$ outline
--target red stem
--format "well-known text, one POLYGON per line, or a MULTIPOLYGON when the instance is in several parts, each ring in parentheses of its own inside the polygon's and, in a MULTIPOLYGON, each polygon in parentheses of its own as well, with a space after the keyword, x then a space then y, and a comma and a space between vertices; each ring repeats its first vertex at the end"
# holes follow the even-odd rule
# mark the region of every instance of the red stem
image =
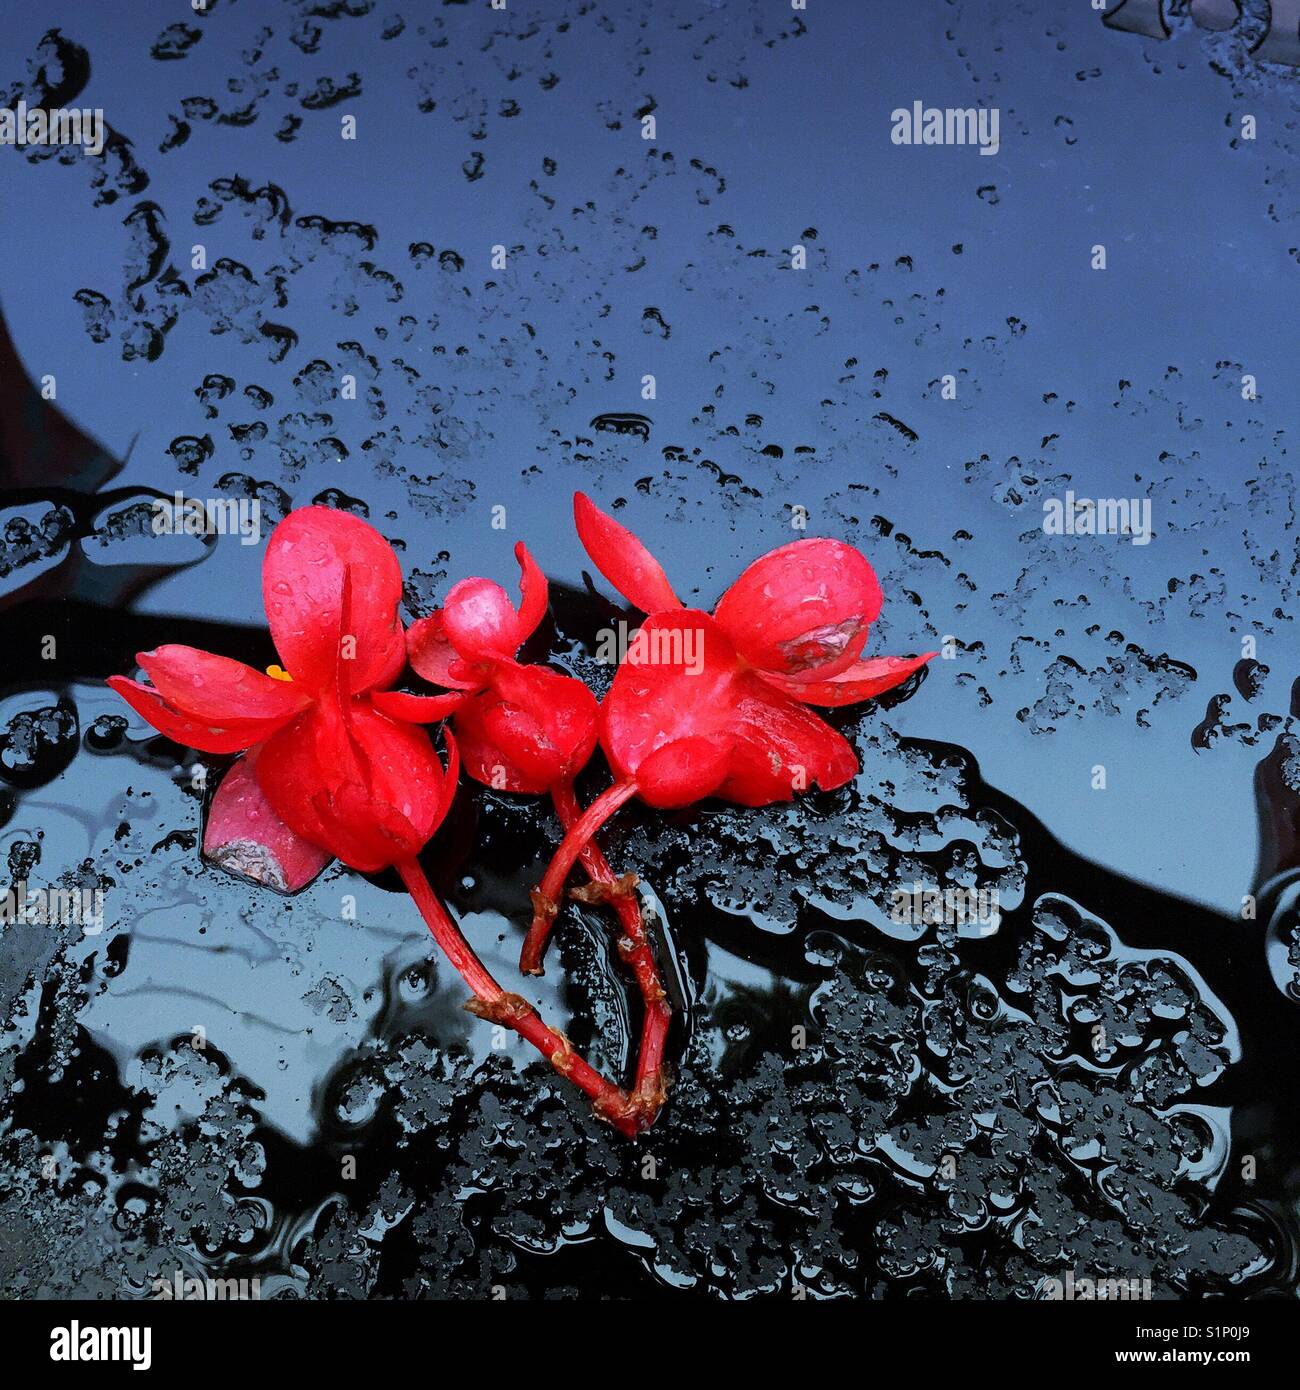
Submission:
MULTIPOLYGON (((672 1015, 647 935, 634 880, 617 878, 594 839, 581 848, 580 861, 592 883, 609 890, 602 898, 612 901, 624 932, 618 944, 619 952, 635 978, 643 1003, 643 1020, 633 1096, 641 1099, 646 1108, 648 1128, 666 1097, 667 1081, 662 1067, 665 1042, 672 1015)), ((581 820, 581 812, 571 780, 560 782, 551 789, 554 806, 566 833, 581 820)))
POLYGON ((551 928, 558 913, 565 882, 579 856, 605 820, 638 791, 635 780, 615 783, 593 801, 584 813, 570 826, 551 860, 541 884, 532 892, 534 915, 521 953, 520 968, 524 974, 542 974, 541 960, 551 928))
POLYGON ((558 1073, 574 1083, 592 1100, 594 1112, 626 1136, 633 1137, 646 1126, 641 1107, 621 1089, 605 1079, 580 1057, 563 1034, 547 1026, 532 1006, 516 994, 505 992, 482 964, 434 892, 417 860, 410 858, 395 866, 436 942, 475 996, 467 1008, 481 1018, 511 1028, 543 1054, 558 1073))

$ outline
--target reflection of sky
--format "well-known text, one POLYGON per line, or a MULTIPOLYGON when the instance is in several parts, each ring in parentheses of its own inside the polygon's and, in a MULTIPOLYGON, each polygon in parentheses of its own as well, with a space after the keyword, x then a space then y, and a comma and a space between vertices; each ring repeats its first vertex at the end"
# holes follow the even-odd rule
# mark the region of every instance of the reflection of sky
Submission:
MULTIPOLYGON (((1234 696, 1229 723, 1286 711, 1290 664, 1294 557, 1284 425, 1295 413, 1293 310, 1282 286, 1294 271, 1290 75, 1221 77, 1243 40, 1186 30, 1164 45, 1106 31, 1086 5, 1047 19, 1039 6, 811 0, 801 38, 780 4, 656 5, 643 29, 606 4, 557 32, 558 7, 408 7, 406 33, 384 42, 380 14, 327 22, 314 55, 286 42, 294 7, 240 2, 195 20, 204 37, 181 62, 152 61, 148 47, 179 9, 148 3, 65 7, 63 33, 90 50, 93 73, 82 102, 103 106, 151 176, 145 194, 93 209, 83 171, 0 156, 0 297, 29 370, 57 374, 62 408, 130 461, 122 482, 195 489, 232 470, 281 483, 300 504, 331 486, 366 501, 377 524, 406 541, 405 566, 511 578, 510 544, 522 533, 554 574, 574 576, 582 560, 566 512, 572 486, 631 499, 626 515, 665 559, 680 588, 711 600, 744 559, 789 537, 789 506, 808 506, 811 528, 858 539, 886 577, 885 644, 913 651, 950 632, 985 654, 936 664, 920 695, 889 717, 903 733, 964 744, 985 772, 1081 852, 1173 890, 1232 906, 1249 885, 1255 844, 1251 768, 1267 748, 1222 739, 1198 755, 1189 742, 1211 696, 1229 691, 1241 633, 1255 623, 1271 679, 1253 706, 1234 696), (182 278, 195 241, 254 270, 289 265, 287 306, 269 315, 300 336, 282 365, 186 308, 156 362, 123 361, 117 341, 91 343, 73 292, 91 286, 120 305, 129 237, 121 219, 141 197, 158 203, 182 278), (368 258, 404 284, 400 304, 363 289, 358 313, 343 313, 357 266, 327 252, 295 272, 302 238, 262 237, 235 207, 204 228, 191 215, 215 178, 281 186, 294 212, 372 223, 380 236, 368 258), (252 381, 276 395, 268 423, 294 410, 327 410, 351 456, 283 475, 274 436, 243 461, 227 427, 256 417, 239 393, 252 381), (1070 488, 1084 497, 1154 497, 1155 543, 1048 541, 1037 532, 1042 498, 1070 488), (890 111, 913 103, 999 106, 1001 152, 891 145, 890 111), (368 421, 362 404, 304 405, 292 378, 348 340, 378 358, 387 419, 368 421), (250 128, 197 121, 185 147, 157 153, 183 98, 204 94, 233 111, 247 102, 225 79, 280 69, 250 128), (364 94, 325 111, 301 111, 283 87, 359 72, 364 94), (1113 696, 1070 667, 1047 690, 1042 670, 1060 656, 1094 672, 1131 642, 1139 650, 1113 696), (217 445, 197 484, 176 474, 164 449, 175 436, 207 432, 217 445), (593 415, 641 409, 654 420, 650 443, 590 431, 593 415), (406 247, 423 240, 466 257, 460 278, 413 266, 406 247), (205 420, 194 390, 213 371, 239 382, 217 420, 205 420), (1184 694, 1142 665, 1166 653, 1200 673, 1184 694), (364 440, 397 427, 393 469, 372 468, 364 440), (422 115, 411 71, 428 62, 437 110, 422 115), (633 114, 652 96, 658 141, 643 143, 633 114), (1256 115, 1260 139, 1231 148, 1236 120, 1256 115), (780 256, 803 238, 809 270, 782 270, 780 256), (520 249, 503 275, 488 269, 494 243, 520 249), (305 118, 294 143, 273 138, 286 111, 305 118), (873 416, 883 410, 919 434, 912 446, 873 416), (672 337, 644 332, 642 309, 656 306, 672 337), (264 22, 274 31, 251 68, 242 61, 264 22), (960 376, 956 403, 930 385, 948 371, 960 376), (1258 375, 1261 400, 1241 401, 1243 371, 1258 375), (356 114, 360 139, 338 139, 340 115, 356 114), (1062 711, 1016 718, 1047 694, 1062 711), (478 150, 484 177, 470 183, 460 166, 478 150), (741 480, 721 485, 691 451, 741 480), (1093 244, 1106 244, 1108 270, 1089 269, 1093 244), (1108 790, 1088 789, 1094 764, 1107 767, 1108 790), (657 400, 639 400, 645 372, 657 376, 657 400), (506 532, 488 524, 495 503, 509 508, 506 532), (440 500, 427 515, 409 508, 426 491, 440 500), (437 343, 469 343, 465 357, 434 352, 437 343)), ((158 587, 149 607, 258 619, 256 552, 228 539, 199 570, 158 587)), ((56 13, 3 0, 7 86, 56 13)))

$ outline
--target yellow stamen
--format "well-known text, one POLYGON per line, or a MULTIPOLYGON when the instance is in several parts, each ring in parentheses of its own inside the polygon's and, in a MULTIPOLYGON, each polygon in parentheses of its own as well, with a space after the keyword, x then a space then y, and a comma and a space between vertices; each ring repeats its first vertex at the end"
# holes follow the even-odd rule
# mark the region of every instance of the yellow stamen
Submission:
POLYGON ((266 668, 266 674, 274 680, 288 682, 292 681, 292 676, 278 665, 273 664, 266 668))

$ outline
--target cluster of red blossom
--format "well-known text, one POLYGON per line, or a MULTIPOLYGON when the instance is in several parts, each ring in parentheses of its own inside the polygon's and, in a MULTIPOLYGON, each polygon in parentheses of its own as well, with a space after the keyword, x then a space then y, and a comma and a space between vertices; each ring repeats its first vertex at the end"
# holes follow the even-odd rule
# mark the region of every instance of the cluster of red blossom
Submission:
POLYGON ((222 780, 211 805, 204 845, 250 847, 261 878, 288 892, 303 887, 334 857, 364 873, 395 867, 440 946, 472 992, 471 1012, 516 1030, 591 1098, 595 1112, 630 1137, 651 1125, 668 1092, 663 1050, 671 1016, 632 874, 614 875, 593 837, 608 816, 634 795, 656 808, 679 808, 711 795, 752 807, 790 799, 802 789, 840 787, 858 771, 853 748, 809 708, 864 701, 903 682, 934 654, 907 659, 861 655, 883 597, 872 567, 855 548, 831 539, 801 539, 760 557, 727 591, 711 614, 682 605, 657 561, 627 529, 578 493, 574 512, 580 537, 597 568, 646 619, 600 703, 579 679, 516 658, 548 608, 547 580, 522 542, 515 549, 522 573, 518 608, 496 582, 472 577, 453 585, 442 608, 405 630, 398 615, 403 579, 392 547, 375 529, 354 515, 318 506, 295 510, 274 529, 263 563, 263 596, 271 633, 282 664, 264 673, 235 660, 173 644, 137 656, 150 685, 115 675, 109 683, 151 726, 182 745, 213 754, 244 753, 222 780), (619 922, 618 949, 639 987, 644 1013, 636 1075, 626 1089, 601 1076, 518 994, 504 990, 482 965, 428 883, 418 857, 450 809, 462 764, 470 776, 494 788, 550 797, 566 833, 534 897, 520 969, 537 975, 569 873, 577 863, 589 881, 572 896, 610 905, 619 922), (583 811, 573 785, 600 742, 613 783, 583 811), (393 689, 408 667, 442 693, 422 694, 393 689), (443 720, 447 756, 443 766, 424 727, 443 720))

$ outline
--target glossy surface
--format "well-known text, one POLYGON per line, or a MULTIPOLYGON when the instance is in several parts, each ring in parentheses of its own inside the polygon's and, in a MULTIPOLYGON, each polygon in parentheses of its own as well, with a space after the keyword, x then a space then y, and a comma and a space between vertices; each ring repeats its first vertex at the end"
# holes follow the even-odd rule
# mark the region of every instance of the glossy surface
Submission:
MULTIPOLYGON (((4 0, 0 91, 103 106, 117 139, 101 162, 0 149, 0 300, 18 355, 0 354, 0 590, 7 656, 0 705, 0 865, 32 892, 73 891, 84 920, 0 925, 0 1286, 6 1294, 144 1296, 177 1271, 261 1278, 262 1297, 655 1295, 1032 1296, 1053 1276, 1150 1278, 1157 1296, 1294 1291, 1300 942, 1294 890, 1300 774, 1294 483, 1295 70, 1252 59, 1259 18, 1214 31, 1175 15, 1167 42, 1107 29, 1090 7, 995 3, 704 3, 471 6, 216 4, 202 16, 163 0, 37 10, 4 0), (515 589, 519 536, 552 578, 552 612, 523 651, 605 688, 637 616, 588 586, 569 507, 576 488, 598 497, 663 563, 682 602, 708 609, 751 562, 804 534, 848 542, 868 556, 886 599, 867 652, 942 650, 922 684, 828 716, 863 763, 841 790, 770 808, 623 809, 604 844, 615 869, 636 866, 676 1009, 671 1104, 637 1147, 608 1132, 509 1035, 495 1051, 397 883, 329 869, 289 899, 206 866, 199 851, 220 768, 152 734, 103 684, 141 652, 178 642, 267 669, 260 561, 273 523, 312 501, 365 516, 399 551, 405 619, 425 617, 469 574, 515 589), (916 102, 1001 109, 1000 152, 892 144, 891 112, 916 102), (1045 532, 1045 501, 1150 500, 1153 538, 1045 532), (235 505, 231 535, 154 534, 152 502, 176 492, 235 505), (976 918, 914 905, 946 888, 983 894, 976 918), (26 389, 53 375, 58 415, 26 389), (257 501, 261 539, 237 531, 257 501)), ((528 899, 559 832, 542 802, 467 784, 424 863, 489 968, 514 982, 528 899)), ((595 1063, 630 1066, 638 1013, 600 908, 576 905, 557 929, 546 976, 522 987, 595 1063)))

